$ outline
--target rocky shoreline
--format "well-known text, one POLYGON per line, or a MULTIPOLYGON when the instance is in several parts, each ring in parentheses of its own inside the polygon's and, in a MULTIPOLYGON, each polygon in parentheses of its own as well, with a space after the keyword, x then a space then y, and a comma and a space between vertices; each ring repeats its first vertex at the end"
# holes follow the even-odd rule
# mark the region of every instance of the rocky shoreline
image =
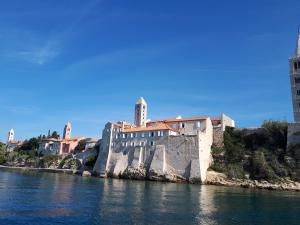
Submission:
POLYGON ((279 182, 273 183, 271 183, 267 181, 262 181, 246 179, 230 179, 224 174, 213 171, 208 171, 207 174, 207 179, 205 183, 205 184, 210 185, 225 186, 232 187, 253 188, 270 190, 287 191, 300 191, 300 183, 296 182, 293 181, 287 178, 283 179, 282 178, 279 182))
MULTIPOLYGON (((224 174, 213 171, 207 171, 207 179, 204 185, 210 185, 223 186, 232 187, 251 188, 271 190, 284 191, 295 191, 300 192, 300 183, 292 181, 288 179, 283 179, 276 183, 271 183, 267 181, 261 181, 246 179, 230 179, 224 174)), ((101 178, 105 178, 105 177, 97 176, 91 171, 84 171, 69 169, 40 168, 24 167, 6 166, 0 165, 0 169, 18 170, 27 171, 36 171, 52 173, 58 173, 71 174, 85 176, 93 176, 101 178)), ((124 179, 143 180, 141 179, 136 179, 136 177, 128 176, 124 176, 120 179, 124 179)), ((166 180, 154 179, 149 180, 156 181, 162 181, 166 182, 166 180)), ((188 183, 180 181, 175 183, 188 183)), ((115 178, 113 177, 107 177, 108 178, 115 178)), ((175 182, 174 180, 171 182, 175 182)))
POLYGON ((76 174, 77 172, 76 170, 68 169, 63 169, 47 168, 40 168, 24 167, 8 166, 0 165, 0 169, 18 170, 29 171, 36 171, 52 173, 59 173, 72 174, 76 174))

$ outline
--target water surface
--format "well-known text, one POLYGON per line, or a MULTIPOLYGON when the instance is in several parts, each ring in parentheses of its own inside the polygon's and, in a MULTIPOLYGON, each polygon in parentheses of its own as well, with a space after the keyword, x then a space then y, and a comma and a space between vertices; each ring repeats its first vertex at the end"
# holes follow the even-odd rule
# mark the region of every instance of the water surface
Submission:
POLYGON ((250 224, 286 224, 293 225, 300 224, 300 193, 294 192, 284 192, 210 186, 165 183, 92 178, 69 175, 32 172, 14 172, 0 169, 0 224, 35 224, 39 225, 62 224, 178 224, 241 224, 245 225, 250 224))

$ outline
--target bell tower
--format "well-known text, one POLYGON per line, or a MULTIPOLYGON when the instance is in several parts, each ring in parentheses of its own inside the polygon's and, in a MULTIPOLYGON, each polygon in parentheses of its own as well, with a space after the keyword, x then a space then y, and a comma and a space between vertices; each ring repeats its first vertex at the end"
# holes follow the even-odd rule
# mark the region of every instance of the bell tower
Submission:
POLYGON ((295 53, 293 57, 289 59, 290 71, 290 79, 292 96, 292 100, 294 117, 294 122, 300 122, 300 34, 298 33, 297 41, 296 46, 295 53))
POLYGON ((11 129, 8 133, 7 143, 9 143, 13 141, 14 141, 14 139, 15 133, 13 129, 11 129))
POLYGON ((147 115, 147 104, 143 97, 139 98, 135 105, 135 113, 134 124, 138 127, 146 127, 147 115))
POLYGON ((63 139, 70 139, 71 137, 71 128, 72 130, 71 123, 69 122, 65 125, 63 135, 63 139))

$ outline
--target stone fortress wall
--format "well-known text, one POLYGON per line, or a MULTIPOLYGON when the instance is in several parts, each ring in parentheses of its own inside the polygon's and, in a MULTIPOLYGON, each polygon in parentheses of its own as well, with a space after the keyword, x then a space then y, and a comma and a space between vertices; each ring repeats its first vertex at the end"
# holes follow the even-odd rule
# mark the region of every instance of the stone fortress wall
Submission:
POLYGON ((155 121, 150 121, 143 127, 139 127, 123 122, 114 123, 112 122, 107 123, 103 131, 99 154, 98 158, 94 167, 94 172, 101 176, 108 177, 117 177, 133 179, 141 179, 158 180, 180 182, 205 182, 206 178, 206 172, 212 161, 211 152, 211 147, 214 141, 216 145, 223 146, 223 131, 227 125, 233 126, 235 121, 223 114, 220 119, 202 118, 196 118, 184 119, 180 118, 155 121))
POLYGON ((211 160, 210 149, 213 139, 213 128, 210 119, 206 119, 205 124, 206 128, 203 132, 199 131, 197 135, 181 135, 177 136, 171 135, 166 132, 163 136, 159 136, 149 137, 146 133, 144 137, 136 137, 130 138, 130 143, 148 143, 143 146, 140 144, 124 146, 124 138, 116 138, 120 133, 120 128, 112 123, 108 123, 104 129, 102 142, 98 159, 94 168, 96 172, 103 176, 132 178, 141 179, 180 181, 180 180, 193 182, 198 181, 204 181, 206 178, 206 171, 210 164, 211 160), (152 146, 150 143, 152 142, 156 143, 152 146))

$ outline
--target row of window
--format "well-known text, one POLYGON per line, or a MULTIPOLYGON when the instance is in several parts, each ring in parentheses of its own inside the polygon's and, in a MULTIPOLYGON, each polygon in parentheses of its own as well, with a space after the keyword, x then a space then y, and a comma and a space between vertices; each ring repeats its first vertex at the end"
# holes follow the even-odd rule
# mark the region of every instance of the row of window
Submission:
POLYGON ((154 136, 160 137, 164 136, 164 135, 163 131, 154 131, 146 133, 144 132, 137 132, 127 133, 117 134, 115 138, 117 139, 120 138, 126 139, 127 138, 139 138, 139 137, 143 138, 148 136, 149 137, 156 137, 154 136))
POLYGON ((296 62, 294 62, 294 70, 296 70, 300 69, 300 61, 296 62))
MULTIPOLYGON (((148 144, 150 146, 154 146, 154 141, 146 142, 142 141, 140 142, 122 142, 122 147, 127 147, 132 146, 130 147, 141 146, 146 146, 148 144)), ((112 145, 113 147, 113 142, 112 145)))

